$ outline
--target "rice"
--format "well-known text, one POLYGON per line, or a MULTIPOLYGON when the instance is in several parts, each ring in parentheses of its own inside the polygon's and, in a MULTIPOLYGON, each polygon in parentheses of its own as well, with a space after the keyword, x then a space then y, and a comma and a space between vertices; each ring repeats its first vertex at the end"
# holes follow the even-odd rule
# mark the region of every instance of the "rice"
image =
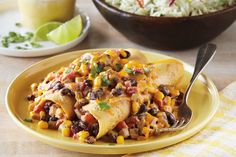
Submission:
POLYGON ((205 14, 218 11, 230 6, 236 4, 236 0, 105 0, 105 2, 121 10, 132 13, 140 15, 157 16, 181 17, 184 16, 193 16, 205 14))

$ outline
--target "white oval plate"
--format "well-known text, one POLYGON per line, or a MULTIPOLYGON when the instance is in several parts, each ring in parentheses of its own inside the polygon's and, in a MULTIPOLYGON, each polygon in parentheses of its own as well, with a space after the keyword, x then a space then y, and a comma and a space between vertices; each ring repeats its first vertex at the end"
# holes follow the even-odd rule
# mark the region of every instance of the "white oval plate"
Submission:
MULTIPOLYGON (((86 13, 82 12, 77 8, 76 9, 76 15, 80 14, 82 18, 83 22, 83 28, 82 32, 80 36, 74 40, 63 45, 59 45, 55 44, 52 42, 48 41, 44 42, 40 42, 40 44, 44 47, 40 48, 34 48, 27 50, 19 50, 14 47, 12 47, 6 48, 2 47, 1 42, 0 43, 0 54, 8 56, 19 57, 36 57, 50 55, 56 54, 64 51, 74 47, 83 41, 88 34, 91 24, 90 19, 86 13)), ((2 36, 6 35, 11 31, 23 33, 26 32, 32 32, 34 31, 21 27, 16 27, 15 24, 19 22, 20 22, 20 14, 17 8, 16 2, 7 0, 5 1, 0 2, 0 19, 1 23, 0 36, 0 41, 2 36)))

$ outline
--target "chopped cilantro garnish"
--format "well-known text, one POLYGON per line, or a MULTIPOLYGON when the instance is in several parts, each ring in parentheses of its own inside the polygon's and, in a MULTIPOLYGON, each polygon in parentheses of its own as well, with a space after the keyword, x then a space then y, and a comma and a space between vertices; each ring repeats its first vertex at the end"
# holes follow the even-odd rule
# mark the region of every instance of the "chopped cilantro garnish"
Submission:
POLYGON ((110 81, 104 76, 101 77, 102 82, 102 86, 109 86, 110 85, 110 81))
POLYGON ((30 43, 33 48, 39 48, 43 46, 41 45, 40 44, 35 42, 34 42, 32 42, 30 43))
POLYGON ((110 105, 109 107, 108 103, 104 102, 102 102, 98 103, 98 104, 101 110, 106 110, 110 109, 110 105))
POLYGON ((100 64, 99 63, 96 67, 97 74, 98 73, 99 73, 103 71, 103 66, 100 64))
POLYGON ((90 72, 93 78, 95 78, 97 73, 99 73, 103 71, 103 67, 99 64, 95 66, 91 69, 91 71, 90 72))
POLYGON ((21 50, 27 50, 27 48, 19 46, 17 46, 14 48, 21 50))
POLYGON ((150 72, 151 70, 150 69, 145 67, 146 68, 143 68, 145 74, 151 73, 150 72))
POLYGON ((6 48, 10 46, 10 44, 15 43, 23 43, 22 46, 17 45, 17 46, 14 47, 17 49, 24 50, 28 50, 28 48, 25 48, 29 46, 28 42, 29 43, 30 41, 31 43, 30 44, 33 48, 39 48, 43 46, 38 43, 34 42, 31 42, 34 34, 31 32, 27 32, 23 35, 20 33, 14 32, 12 31, 8 33, 8 35, 2 37, 1 42, 2 46, 6 48))
POLYGON ((90 73, 94 79, 96 77, 97 71, 95 67, 93 67, 90 72, 90 73))
POLYGON ((131 74, 135 75, 133 74, 135 74, 134 70, 131 69, 131 68, 127 68, 125 69, 126 73, 131 74))
POLYGON ((24 121, 27 122, 32 123, 33 121, 33 120, 29 118, 25 118, 24 121))
POLYGON ((73 70, 69 68, 64 72, 67 74, 71 73, 73 70))
POLYGON ((119 71, 124 67, 120 64, 118 62, 116 65, 116 70, 119 71))
POLYGON ((15 26, 18 27, 22 27, 22 24, 20 23, 15 23, 15 26))

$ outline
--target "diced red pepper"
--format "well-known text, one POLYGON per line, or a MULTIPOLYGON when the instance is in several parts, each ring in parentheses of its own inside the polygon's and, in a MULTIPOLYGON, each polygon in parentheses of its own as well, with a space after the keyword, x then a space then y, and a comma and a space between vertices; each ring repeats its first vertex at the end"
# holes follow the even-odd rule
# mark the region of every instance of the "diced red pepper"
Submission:
POLYGON ((116 127, 119 131, 120 130, 124 128, 128 128, 128 127, 125 121, 122 121, 118 123, 116 127))
POLYGON ((139 68, 135 68, 132 70, 136 73, 134 74, 144 74, 144 73, 143 69, 139 68))
POLYGON ((129 118, 126 120, 128 126, 130 127, 134 126, 140 121, 137 116, 133 116, 129 118))
POLYGON ((33 111, 36 113, 38 113, 43 110, 44 104, 45 103, 40 103, 34 107, 33 111))
POLYGON ((133 94, 138 92, 138 91, 137 87, 127 87, 125 92, 126 92, 127 95, 131 96, 133 94))
POLYGON ((162 110, 163 106, 163 101, 159 101, 159 100, 155 102, 158 106, 158 109, 161 110, 162 110))
POLYGON ((92 114, 88 113, 87 113, 81 117, 81 119, 89 124, 93 124, 97 122, 97 121, 92 114))
POLYGON ((77 72, 73 72, 71 73, 67 75, 66 74, 65 80, 66 78, 71 79, 75 79, 76 75, 77 77, 77 72))

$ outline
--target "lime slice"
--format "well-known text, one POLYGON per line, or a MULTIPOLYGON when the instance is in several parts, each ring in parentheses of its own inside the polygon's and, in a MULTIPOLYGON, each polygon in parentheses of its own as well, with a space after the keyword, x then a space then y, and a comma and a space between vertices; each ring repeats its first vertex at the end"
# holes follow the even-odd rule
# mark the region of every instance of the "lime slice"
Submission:
POLYGON ((75 39, 81 34, 83 27, 82 20, 80 14, 69 21, 61 25, 56 29, 47 34, 48 39, 56 43, 57 44, 64 44, 69 42, 75 39))
POLYGON ((38 28, 37 29, 35 33, 34 34, 33 40, 36 41, 47 41, 48 39, 47 34, 53 30, 59 27, 62 23, 58 22, 49 22, 44 24, 38 28))

